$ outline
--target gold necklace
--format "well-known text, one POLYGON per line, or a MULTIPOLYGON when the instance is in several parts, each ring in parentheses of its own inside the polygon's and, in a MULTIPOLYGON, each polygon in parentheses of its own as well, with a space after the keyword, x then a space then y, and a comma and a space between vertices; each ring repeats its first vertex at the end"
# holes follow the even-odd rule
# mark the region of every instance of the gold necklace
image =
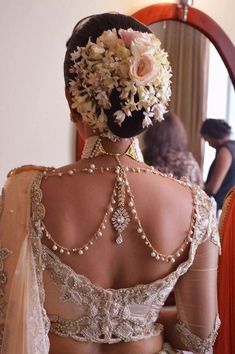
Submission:
MULTIPOLYGON (((145 233, 135 207, 133 194, 132 194, 126 172, 132 172, 139 173, 141 172, 158 174, 165 177, 170 177, 157 171, 152 167, 146 168, 130 168, 121 164, 119 157, 127 154, 114 154, 105 151, 100 141, 96 147, 95 151, 96 156, 106 155, 113 156, 117 162, 117 166, 113 168, 102 167, 98 168, 93 164, 86 168, 79 170, 74 169, 61 173, 54 170, 50 171, 44 171, 43 176, 47 178, 54 175, 61 177, 64 175, 68 175, 72 176, 76 173, 84 172, 87 173, 95 174, 95 172, 107 173, 115 173, 116 175, 113 191, 104 216, 98 229, 93 235, 87 243, 79 247, 71 248, 67 248, 56 242, 52 236, 47 230, 43 222, 39 225, 40 230, 52 243, 52 250, 56 252, 65 253, 68 255, 72 254, 81 256, 85 254, 95 242, 103 237, 109 218, 113 228, 117 234, 115 241, 117 245, 121 245, 124 242, 125 236, 124 232, 132 219, 136 227, 136 233, 144 242, 146 246, 150 249, 150 254, 152 258, 158 261, 171 262, 175 262, 176 258, 180 256, 190 242, 192 242, 192 237, 195 220, 193 219, 194 211, 192 214, 191 227, 188 234, 178 249, 172 254, 167 255, 160 252, 155 249, 145 233)), ((185 185, 190 185, 187 181, 176 181, 179 183, 185 185)), ((94 157, 92 153, 92 158, 94 157)))

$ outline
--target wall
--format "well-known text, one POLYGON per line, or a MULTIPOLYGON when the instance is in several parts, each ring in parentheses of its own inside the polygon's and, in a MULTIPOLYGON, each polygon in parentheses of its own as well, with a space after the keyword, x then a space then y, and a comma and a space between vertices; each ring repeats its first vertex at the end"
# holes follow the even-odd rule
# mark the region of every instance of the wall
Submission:
MULTIPOLYGON (((71 32, 73 26, 79 19, 93 13, 99 13, 107 11, 116 11, 130 14, 146 6, 161 1, 134 0, 136 1, 126 0, 95 0, 86 2, 81 0, 23 0, 19 1, 11 0, 5 1, 0 2, 0 41, 1 45, 0 70, 0 185, 2 185, 8 170, 16 166, 29 163, 57 166, 71 162, 74 158, 74 141, 75 133, 69 119, 69 112, 64 98, 62 69, 65 43, 71 32)), ((223 0, 223 4, 218 0, 195 0, 194 5, 215 19, 235 43, 235 27, 232 16, 235 12, 235 0, 223 0)), ((172 3, 177 1, 164 1, 172 3)))

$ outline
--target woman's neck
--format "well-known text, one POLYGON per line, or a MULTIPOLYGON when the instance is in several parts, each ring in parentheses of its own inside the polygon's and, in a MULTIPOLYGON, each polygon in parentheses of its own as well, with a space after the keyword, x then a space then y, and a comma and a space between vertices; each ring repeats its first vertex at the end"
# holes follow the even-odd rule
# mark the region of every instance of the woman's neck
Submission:
POLYGON ((115 142, 113 142, 106 138, 101 138, 101 141, 102 145, 107 152, 114 154, 124 154, 130 145, 131 144, 131 140, 129 139, 120 139, 119 141, 115 142))

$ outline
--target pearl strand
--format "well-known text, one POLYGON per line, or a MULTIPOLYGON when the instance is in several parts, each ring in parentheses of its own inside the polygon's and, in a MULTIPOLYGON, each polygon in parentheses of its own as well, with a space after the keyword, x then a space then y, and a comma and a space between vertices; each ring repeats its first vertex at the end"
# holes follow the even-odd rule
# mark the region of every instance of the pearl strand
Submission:
MULTIPOLYGON (((66 175, 71 176, 81 172, 93 174, 97 172, 103 173, 107 172, 111 172, 117 175, 111 199, 100 226, 91 239, 81 247, 71 248, 67 248, 57 243, 46 229, 44 223, 41 227, 47 238, 53 242, 52 251, 58 251, 62 254, 66 253, 67 255, 74 254, 81 256, 88 251, 91 246, 93 246, 94 242, 101 238, 106 227, 108 217, 113 213, 116 202, 118 185, 124 183, 129 200, 127 204, 130 209, 130 212, 137 226, 136 231, 140 238, 151 251, 150 253, 151 257, 157 261, 172 262, 173 264, 178 256, 179 258, 188 244, 192 242, 192 238, 194 227, 194 220, 191 220, 191 227, 189 232, 183 242, 177 250, 177 251, 172 254, 168 255, 158 252, 153 246, 144 231, 137 213, 134 203, 134 196, 132 195, 127 177, 126 172, 141 173, 140 172, 157 174, 166 177, 172 177, 172 175, 167 175, 155 170, 152 166, 148 168, 138 168, 123 166, 121 166, 118 158, 117 158, 119 165, 115 167, 104 167, 96 168, 95 164, 92 164, 87 168, 79 170, 75 168, 64 172, 56 172, 56 170, 45 170, 43 173, 44 178, 46 178, 57 175, 58 177, 62 177, 66 175)), ((119 235, 115 242, 120 245, 123 241, 123 237, 119 235)), ((176 181, 184 186, 188 185, 187 180, 176 181)), ((114 215, 111 219, 113 226, 116 220, 119 224, 121 220, 113 219, 114 215)), ((195 206, 194 204, 192 216, 193 214, 195 217, 195 206)), ((127 224, 131 221, 127 220, 127 224)))

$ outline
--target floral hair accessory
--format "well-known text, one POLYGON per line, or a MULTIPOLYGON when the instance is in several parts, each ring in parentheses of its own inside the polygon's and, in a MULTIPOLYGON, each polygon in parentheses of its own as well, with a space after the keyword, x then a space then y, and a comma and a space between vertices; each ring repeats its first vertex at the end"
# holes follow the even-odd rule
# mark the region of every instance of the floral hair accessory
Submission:
POLYGON ((167 57, 167 53, 160 47, 161 43, 154 34, 122 29, 117 32, 115 29, 105 31, 97 38, 94 44, 90 39, 85 47, 78 47, 71 55, 72 64, 69 71, 74 75, 74 79, 70 81, 70 85, 69 90, 72 97, 72 108, 82 115, 82 120, 95 130, 98 130, 100 135, 108 137, 114 141, 118 139, 109 129, 107 123, 107 116, 105 110, 111 109, 110 95, 115 88, 118 93, 120 102, 120 109, 114 113, 115 122, 121 126, 125 119, 132 119, 132 112, 136 111, 143 110, 144 119, 142 124, 144 128, 152 124, 153 120, 162 120, 171 94, 170 86, 171 70, 167 57))

